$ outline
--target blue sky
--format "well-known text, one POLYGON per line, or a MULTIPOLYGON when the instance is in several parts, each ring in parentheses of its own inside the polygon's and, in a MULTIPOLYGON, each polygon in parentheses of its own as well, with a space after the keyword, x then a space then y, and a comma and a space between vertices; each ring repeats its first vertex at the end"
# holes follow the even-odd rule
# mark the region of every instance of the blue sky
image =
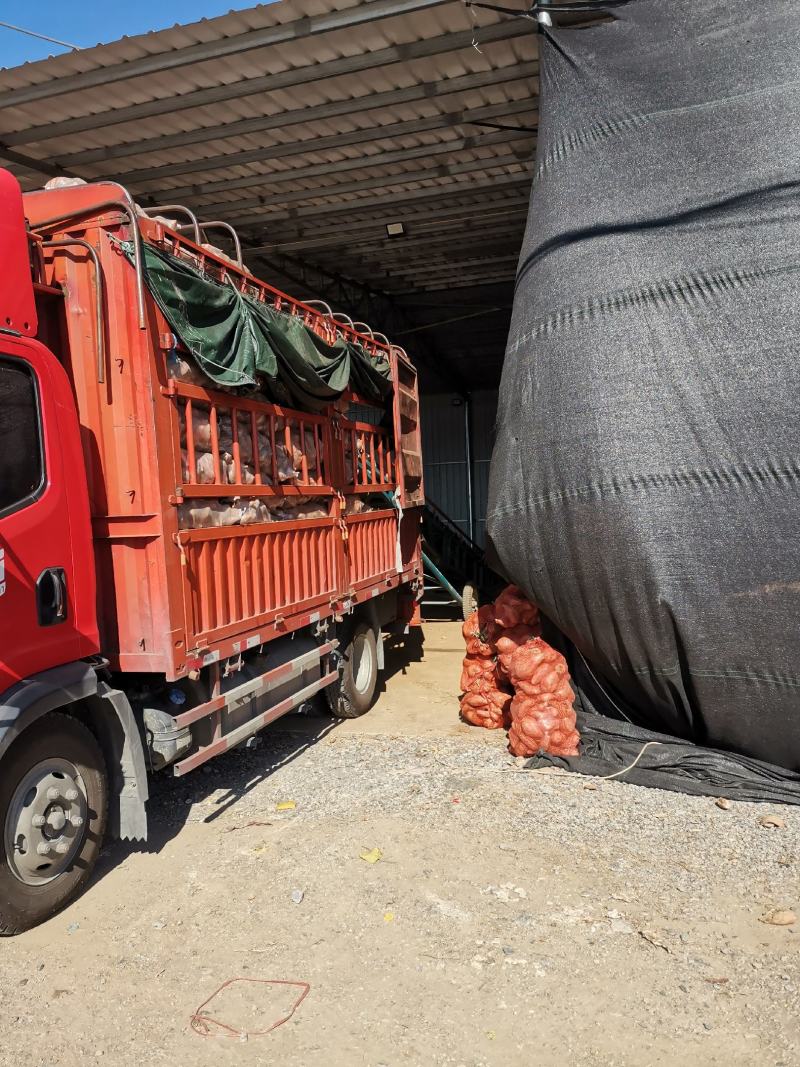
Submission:
MULTIPOLYGON (((132 3, 121 3, 117 0, 41 0, 37 3, 22 3, 18 0, 0 0, 0 20, 57 38, 81 47, 85 47, 172 26, 176 23, 186 23, 223 14, 232 9, 241 9, 251 6, 256 2, 237 2, 233 0, 136 0, 132 3)), ((45 58, 52 54, 63 54, 67 49, 0 27, 0 67, 9 67, 45 58)))

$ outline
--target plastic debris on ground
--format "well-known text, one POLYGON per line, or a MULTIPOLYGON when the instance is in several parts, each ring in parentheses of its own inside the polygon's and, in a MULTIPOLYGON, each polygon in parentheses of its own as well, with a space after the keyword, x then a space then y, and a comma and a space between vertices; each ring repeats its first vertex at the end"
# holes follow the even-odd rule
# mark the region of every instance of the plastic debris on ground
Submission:
POLYGON ((304 981, 265 979, 238 977, 227 980, 204 1001, 190 1017, 191 1028, 202 1037, 210 1037, 216 1034, 244 1041, 251 1037, 267 1035, 290 1020, 311 991, 310 983, 304 981), (272 1021, 258 1019, 259 1010, 258 1005, 265 991, 265 987, 273 987, 279 990, 294 990, 285 1001, 286 1006, 280 1016, 272 1021), (233 1014, 256 1014, 256 1021, 253 1028, 243 1022, 235 1023, 215 1017, 209 1005, 218 1000, 214 1011, 229 1011, 233 1014), (232 990, 237 995, 228 1006, 226 998, 232 990))
POLYGON ((373 864, 377 863, 382 858, 383 854, 380 848, 376 847, 370 849, 365 849, 360 854, 360 858, 368 863, 373 864))

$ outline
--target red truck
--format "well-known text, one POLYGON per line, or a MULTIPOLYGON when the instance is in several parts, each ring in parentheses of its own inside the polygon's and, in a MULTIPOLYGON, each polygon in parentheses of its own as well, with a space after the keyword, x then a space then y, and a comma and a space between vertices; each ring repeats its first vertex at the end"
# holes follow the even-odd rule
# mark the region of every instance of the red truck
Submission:
POLYGON ((176 205, 152 219, 118 183, 80 184, 23 194, 13 176, 0 169, 0 701, 0 934, 14 934, 42 921, 75 897, 89 877, 106 833, 131 840, 147 839, 148 774, 166 767, 181 776, 324 691, 335 715, 356 716, 370 708, 382 660, 382 635, 417 625, 422 573, 419 529, 423 490, 416 372, 405 353, 368 327, 315 302, 301 303, 255 278, 240 262, 207 245, 207 225, 176 205))

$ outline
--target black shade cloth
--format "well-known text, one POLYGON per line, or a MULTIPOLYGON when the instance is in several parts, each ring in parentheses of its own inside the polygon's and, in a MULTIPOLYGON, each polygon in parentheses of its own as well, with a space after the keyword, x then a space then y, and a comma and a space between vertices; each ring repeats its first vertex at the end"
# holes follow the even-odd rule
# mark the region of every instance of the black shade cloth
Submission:
POLYGON ((608 778, 612 776, 618 781, 695 795, 720 796, 741 801, 800 804, 800 774, 748 757, 702 747, 602 715, 578 712, 578 728, 581 734, 581 754, 574 757, 536 756, 526 762, 525 768, 558 767, 586 775, 608 778))
POLYGON ((500 395, 497 435, 491 470, 488 530, 499 563, 579 650, 605 690, 618 696, 643 727, 800 769, 800 552, 798 541, 800 442, 798 411, 800 368, 800 4, 795 0, 636 0, 613 11, 613 19, 584 29, 555 27, 541 35, 541 96, 537 160, 500 395))

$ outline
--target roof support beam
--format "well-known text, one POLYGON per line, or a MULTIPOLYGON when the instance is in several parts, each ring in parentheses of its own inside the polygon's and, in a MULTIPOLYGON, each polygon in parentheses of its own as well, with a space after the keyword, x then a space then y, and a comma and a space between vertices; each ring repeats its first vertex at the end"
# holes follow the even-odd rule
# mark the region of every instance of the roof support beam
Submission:
MULTIPOLYGON (((477 184, 453 182, 420 192, 399 193, 392 196, 373 199, 367 197, 335 203, 320 204, 286 211, 269 212, 268 208, 256 215, 231 218, 231 224, 238 227, 251 226, 268 226, 275 222, 285 222, 303 218, 330 219, 332 225, 340 225, 342 219, 348 215, 383 210, 395 220, 403 205, 411 205, 438 201, 445 204, 452 198, 467 197, 473 198, 511 188, 530 189, 531 174, 513 173, 494 177, 477 184)), ((477 210, 484 205, 478 200, 474 205, 477 210)), ((500 165, 490 160, 484 162, 491 166, 500 165)), ((514 161, 517 166, 522 165, 514 161)))
MULTIPOLYGON (((280 205, 299 203, 324 197, 337 197, 374 189, 387 189, 398 185, 437 180, 462 174, 494 170, 509 166, 531 166, 533 162, 530 149, 517 153, 513 151, 506 155, 442 164, 422 170, 376 175, 358 180, 289 191, 280 191, 280 205)), ((265 176, 261 186, 263 193, 256 197, 202 205, 204 214, 224 217, 232 211, 245 211, 264 207, 273 199, 271 192, 275 184, 280 185, 284 181, 295 182, 306 173, 299 168, 295 173, 283 176, 265 176)))
POLYGON ((328 248, 321 247, 317 249, 317 255, 338 257, 349 250, 358 255, 367 250, 381 256, 399 256, 418 253, 426 254, 431 250, 460 247, 468 243, 477 243, 493 237, 519 234, 521 240, 522 230, 520 219, 524 215, 525 207, 521 203, 512 215, 461 218, 459 227, 455 230, 440 232, 430 227, 420 230, 409 225, 404 236, 386 237, 382 226, 378 233, 360 237, 356 235, 341 235, 336 245, 328 248))
MULTIPOLYGON (((5 136, 9 144, 33 143, 56 137, 135 122, 155 116, 273 92, 277 90, 450 52, 469 45, 472 39, 472 30, 440 35, 430 40, 392 46, 372 52, 366 52, 320 63, 314 63, 257 78, 246 79, 94 114, 26 128, 5 136)), ((129 141, 77 153, 72 157, 84 164, 131 155, 258 132, 281 126, 283 112, 276 115, 260 115, 234 122, 197 128, 181 133, 141 141, 131 129, 129 141)), ((512 39, 532 30, 521 20, 510 20, 486 27, 481 33, 482 43, 512 39)), ((342 107, 340 100, 329 105, 342 107)), ((64 79, 58 79, 52 84, 62 84, 64 79)))
POLYGON ((419 275, 426 271, 461 269, 462 266, 478 260, 488 260, 502 255, 510 261, 518 262, 519 254, 512 243, 499 240, 492 243, 477 244, 455 251, 451 257, 444 256, 440 250, 435 256, 426 257, 422 252, 416 258, 397 260, 374 255, 362 258, 355 257, 339 260, 315 260, 321 267, 335 268, 354 276, 363 277, 373 277, 376 273, 411 276, 419 275))
MULTIPOLYGON (((254 187, 263 188, 304 180, 346 173, 352 171, 363 171, 375 167, 387 167, 419 160, 430 160, 433 156, 451 155, 480 148, 522 140, 526 141, 525 147, 513 152, 523 161, 532 159, 534 147, 530 142, 530 135, 522 132, 497 134, 487 136, 471 135, 447 141, 389 152, 376 153, 317 165, 300 165, 290 170, 252 176, 245 178, 211 183, 194 188, 168 189, 170 196, 178 200, 188 199, 197 204, 198 211, 206 206, 197 202, 199 197, 254 187)), ((408 172, 405 177, 406 181, 418 180, 416 172, 408 172)), ((236 208, 247 206, 250 202, 236 201, 236 208)))
MULTIPOLYGON (((362 254, 366 251, 382 257, 425 257, 476 245, 482 245, 487 242, 507 241, 517 237, 522 240, 524 225, 524 214, 521 210, 512 220, 491 220, 480 223, 473 223, 468 220, 455 232, 440 234, 423 233, 415 237, 412 233, 400 238, 386 238, 368 243, 355 242, 350 247, 355 254, 362 254)), ((321 251, 320 255, 339 255, 347 249, 321 251)))
POLYGON ((0 141, 0 158, 32 173, 46 175, 50 177, 60 176, 75 177, 76 175, 57 162, 50 159, 38 160, 8 148, 4 142, 0 141))
POLYGON ((510 305, 471 310, 459 315, 411 327, 396 333, 394 337, 400 337, 442 327, 471 319, 495 316, 499 313, 507 315, 510 310, 510 305))
MULTIPOLYGON (((296 108, 215 126, 208 126, 131 143, 84 150, 68 157, 67 161, 84 164, 102 162, 133 155, 164 155, 173 149, 195 143, 230 140, 294 126, 307 129, 309 123, 324 122, 340 116, 351 116, 355 108, 361 115, 423 100, 428 100, 525 79, 530 90, 526 95, 535 97, 539 64, 531 62, 435 81, 423 81, 409 87, 342 100, 331 100, 306 108, 296 108)), ((266 159, 278 159, 310 150, 317 152, 340 145, 361 144, 365 132, 371 135, 375 127, 364 130, 348 130, 325 137, 289 143, 275 143, 240 153, 226 153, 200 159, 181 159, 126 172, 131 181, 158 181, 199 170, 206 172, 213 170, 213 160, 219 160, 219 166, 228 166, 233 162, 248 163, 266 159)), ((388 132, 403 123, 392 123, 385 127, 387 138, 401 136, 403 130, 388 132)), ((415 122, 424 122, 417 116, 415 122)))
MULTIPOLYGON (((404 307, 415 314, 419 312, 424 313, 434 308, 442 308, 464 310, 480 307, 488 307, 505 301, 504 286, 495 286, 493 290, 483 287, 477 289, 459 286, 452 297, 443 298, 439 296, 431 297, 424 293, 418 293, 408 297, 404 302, 404 307)), ((511 307, 511 300, 506 301, 511 307)))
POLYGON ((410 274, 414 277, 425 277, 432 275, 468 274, 474 271, 502 269, 509 265, 513 268, 517 264, 518 254, 505 250, 496 255, 488 255, 477 258, 462 260, 443 260, 425 265, 411 264, 407 268, 387 266, 387 272, 391 274, 410 274))
MULTIPOLYGON (((320 137, 310 137, 286 143, 275 143, 258 148, 132 170, 125 170, 127 184, 139 187, 146 183, 158 183, 159 190, 166 190, 165 181, 183 175, 207 174, 237 166, 300 155, 306 155, 361 144, 375 144, 450 126, 477 125, 489 114, 508 116, 517 113, 515 107, 519 102, 514 101, 467 110, 454 110, 422 118, 418 117, 385 125, 375 125, 320 137)), ((396 95, 392 93, 375 94, 362 102, 361 98, 330 104, 285 112, 275 116, 277 126, 306 125, 315 121, 341 115, 349 116, 383 108, 378 97, 396 95)), ((522 64, 505 70, 517 72, 501 78, 497 72, 422 84, 415 89, 435 89, 437 97, 492 86, 521 78, 522 64)), ((173 187, 169 190, 175 197, 201 195, 215 185, 230 188, 230 183, 224 179, 218 182, 173 187)), ((430 93, 422 92, 410 99, 427 99, 430 93)), ((519 107, 519 111, 530 111, 531 100, 525 99, 526 108, 519 107)), ((80 162, 79 154, 70 158, 80 162)), ((404 102, 395 99, 391 106, 404 102)), ((480 134, 483 139, 493 135, 480 134)))
MULTIPOLYGON (((469 260, 463 263, 459 260, 445 261, 425 266, 401 266, 376 263, 371 266, 370 277, 412 284, 418 288, 426 288, 429 282, 434 282, 444 278, 461 279, 476 274, 481 277, 492 272, 501 272, 513 279, 519 256, 502 251, 498 254, 469 260)), ((342 269, 350 274, 353 270, 352 264, 343 264, 342 269)))
MULTIPOLYGON (((391 221, 401 221, 408 226, 411 234, 434 233, 463 226, 465 222, 473 222, 494 220, 499 221, 512 216, 526 215, 528 210, 527 196, 519 195, 481 205, 470 204, 446 210, 422 211, 418 214, 394 213, 391 221)), ((306 230, 301 227, 284 231, 274 231, 272 241, 263 245, 252 245, 249 250, 268 252, 282 251, 289 253, 306 249, 334 251, 341 248, 352 247, 349 239, 357 235, 365 235, 359 239, 363 243, 371 240, 378 234, 383 241, 385 231, 384 220, 376 218, 347 223, 346 232, 328 233, 316 226, 306 230)))
MULTIPOLYGON (((515 279, 515 270, 508 270, 475 272, 465 275, 455 272, 450 276, 434 280, 427 280, 424 286, 424 292, 433 292, 445 290, 451 292, 459 287, 469 287, 474 285, 491 284, 502 282, 512 287, 515 279)), ((394 296, 402 296, 419 293, 421 288, 414 286, 395 289, 394 296)))
POLYGON ((508 271, 510 277, 514 276, 519 257, 496 246, 487 256, 479 257, 474 250, 464 263, 456 257, 448 262, 440 261, 435 264, 424 264, 420 262, 413 264, 391 264, 391 262, 372 262, 367 270, 351 260, 333 265, 328 262, 319 262, 318 266, 331 270, 337 267, 352 277, 390 278, 395 281, 403 281, 424 288, 430 280, 444 276, 456 275, 460 277, 479 269, 484 273, 494 267, 508 271))
POLYGON ((439 6, 449 0, 370 0, 350 7, 246 32, 227 38, 218 38, 175 50, 161 52, 24 87, 0 91, 0 108, 13 107, 89 88, 107 85, 164 71, 247 52, 267 46, 305 39, 439 6))

